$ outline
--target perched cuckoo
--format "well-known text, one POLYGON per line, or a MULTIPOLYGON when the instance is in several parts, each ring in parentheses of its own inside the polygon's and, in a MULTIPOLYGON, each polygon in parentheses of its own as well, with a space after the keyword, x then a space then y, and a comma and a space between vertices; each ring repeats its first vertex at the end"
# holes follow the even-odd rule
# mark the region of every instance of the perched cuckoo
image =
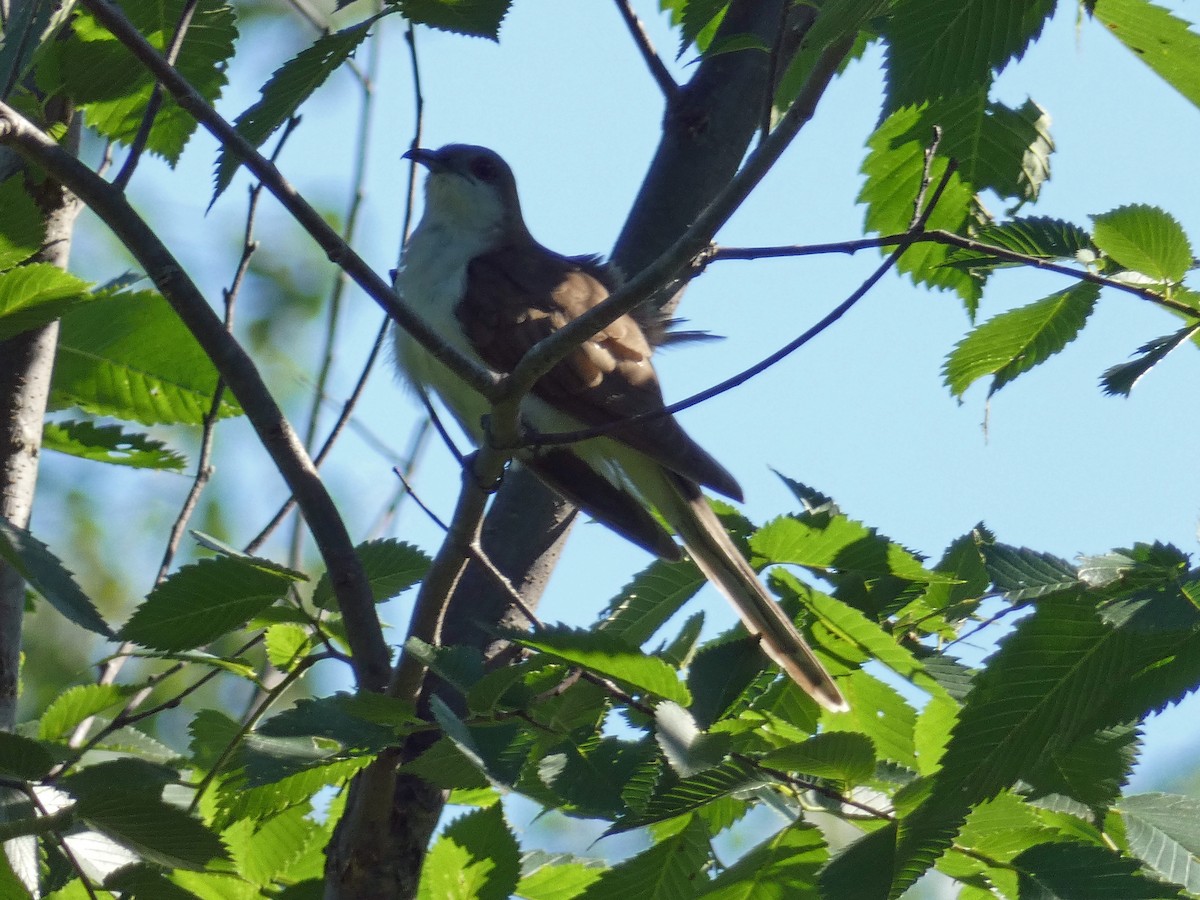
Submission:
MULTIPOLYGON (((660 415, 622 427, 623 421, 664 407, 646 335, 628 314, 590 337, 537 382, 520 409, 524 426, 542 435, 606 425, 606 433, 577 443, 520 452, 517 458, 553 489, 639 546, 666 559, 680 559, 680 548, 647 507, 655 509, 674 530, 701 571, 731 602, 748 631, 759 638, 764 653, 823 706, 836 712, 848 708, 843 696, 789 619, 759 581, 704 498, 702 486, 739 501, 742 491, 732 475, 685 433, 673 415, 660 415)), ((512 170, 495 152, 482 147, 454 144, 435 150, 421 149, 405 154, 428 169, 423 214, 406 247, 395 285, 403 301, 451 346, 496 373, 510 373, 530 347, 604 300, 614 288, 611 276, 595 257, 566 257, 541 246, 525 227, 512 170)), ((489 403, 403 330, 395 330, 398 365, 411 383, 436 394, 475 442, 481 441, 489 403)))

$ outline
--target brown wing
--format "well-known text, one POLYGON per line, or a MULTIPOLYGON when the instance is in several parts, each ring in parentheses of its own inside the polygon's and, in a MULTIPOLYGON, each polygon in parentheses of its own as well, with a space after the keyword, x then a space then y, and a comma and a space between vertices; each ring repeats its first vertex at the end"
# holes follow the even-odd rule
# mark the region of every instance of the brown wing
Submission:
MULTIPOLYGON (((605 299, 610 291, 590 261, 559 256, 536 244, 521 246, 511 244, 475 258, 468 266, 467 287, 456 313, 476 351, 487 364, 498 371, 510 372, 533 345, 605 299)), ((627 314, 597 333, 537 382, 533 393, 589 426, 606 425, 663 408, 663 396, 650 359, 651 348, 635 320, 627 314)), ((673 416, 663 416, 611 431, 612 436, 641 451, 674 472, 739 500, 741 491, 732 476, 685 433, 673 416)))

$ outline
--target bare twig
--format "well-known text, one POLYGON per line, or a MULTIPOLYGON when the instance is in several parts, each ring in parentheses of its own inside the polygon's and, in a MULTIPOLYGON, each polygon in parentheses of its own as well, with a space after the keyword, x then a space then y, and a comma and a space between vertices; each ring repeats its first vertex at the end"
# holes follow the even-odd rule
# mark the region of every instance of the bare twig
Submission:
POLYGON ((331 260, 341 268, 398 323, 408 331, 436 358, 451 368, 465 381, 485 396, 496 395, 496 377, 447 343, 419 317, 398 301, 391 289, 324 219, 283 177, 276 167, 248 142, 148 43, 116 5, 108 0, 82 0, 83 5, 162 83, 180 106, 191 114, 251 171, 316 242, 331 260))
POLYGON ((657 52, 643 24, 633 10, 628 0, 615 0, 616 6, 632 37, 651 75, 668 102, 672 101, 679 92, 679 86, 670 73, 662 59, 657 52))
POLYGON ((919 238, 925 225, 936 206, 956 167, 951 160, 933 195, 914 224, 913 231, 906 233, 909 240, 900 243, 892 253, 844 300, 802 334, 779 349, 746 369, 704 390, 658 410, 604 425, 575 431, 535 436, 529 443, 533 446, 544 446, 573 443, 602 435, 616 428, 675 413, 699 404, 743 384, 787 357, 833 325, 867 294, 882 277, 896 265, 906 249, 919 238))

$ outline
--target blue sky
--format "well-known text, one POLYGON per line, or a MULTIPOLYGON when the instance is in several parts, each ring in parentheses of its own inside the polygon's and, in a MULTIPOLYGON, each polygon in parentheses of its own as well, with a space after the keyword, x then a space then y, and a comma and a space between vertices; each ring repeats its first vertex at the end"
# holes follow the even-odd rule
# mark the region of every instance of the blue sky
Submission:
MULTIPOLYGON (((970 326, 955 297, 927 292, 894 275, 886 279, 843 321, 772 371, 681 416, 687 429, 733 471, 745 488, 747 514, 760 522, 794 507, 772 467, 832 495, 845 511, 930 557, 982 519, 1005 541, 1073 558, 1142 540, 1169 540, 1194 555, 1200 518, 1200 422, 1195 397, 1200 355, 1187 345, 1161 365, 1125 400, 1102 396, 1097 377, 1145 342, 1178 327, 1174 317, 1124 296, 1106 294, 1081 338, 1058 357, 998 393, 988 407, 979 384, 958 404, 941 384, 942 359, 970 326)), ((428 146, 458 140, 490 145, 513 164, 532 233, 562 253, 607 252, 620 227, 657 141, 663 103, 611 3, 521 0, 508 15, 499 44, 422 30, 418 36, 428 146)), ((1200 114, 1094 23, 1065 3, 1038 43, 1000 77, 995 96, 1016 105, 1030 95, 1049 111, 1057 147, 1051 179, 1033 213, 1078 221, 1132 201, 1160 205, 1177 217, 1200 247, 1200 114)), ((690 288, 682 311, 696 326, 727 336, 725 341, 664 352, 658 364, 669 400, 681 398, 739 370, 801 332, 854 289, 879 258, 860 255, 715 265, 690 288)), ((810 126, 717 239, 727 245, 795 244, 860 236, 864 209, 856 204, 864 143, 880 111, 881 52, 875 47, 832 86, 810 126)), ((244 207, 244 174, 204 220, 215 142, 198 134, 175 175, 152 163, 139 174, 133 191, 214 300, 232 270, 244 207)), ((400 22, 380 25, 383 52, 364 219, 355 245, 382 272, 395 265, 407 169, 400 157, 412 137, 413 93, 400 22)), ((280 164, 304 192, 335 211, 344 208, 358 98, 350 78, 342 75, 316 95, 280 164)), ((649 558, 595 524, 578 525, 541 609, 544 618, 585 625, 649 558)), ((326 466, 327 476, 356 534, 367 530, 392 482, 388 463, 351 435, 326 466)), ((1195 700, 1151 723, 1136 789, 1163 785, 1165 771, 1200 737, 1195 700)), ((242 485, 248 539, 283 493, 273 478, 262 476, 242 433, 240 442, 222 439, 220 469, 242 485)), ((236 61, 222 109, 231 117, 248 105, 271 70, 302 46, 293 30, 273 29, 253 58, 236 61)), ((404 448, 417 409, 385 370, 377 373, 358 417, 396 449, 404 448)), ((1041 298, 1068 283, 1045 273, 1004 272, 989 287, 979 318, 1041 298)), ((424 500, 445 516, 451 508, 458 477, 447 455, 435 445, 422 463, 416 484, 424 500)), ((315 348, 281 347, 269 370, 281 386, 294 388, 316 365, 315 348)), ((102 238, 83 238, 77 259, 98 280, 124 269, 102 238)), ((351 291, 345 322, 363 352, 379 316, 370 302, 351 291)), ((259 236, 279 247, 306 241, 267 201, 259 236)), ((439 536, 415 507, 407 506, 394 532, 432 550, 439 536)), ((654 3, 635 3, 663 55, 673 58, 676 40, 654 3)), ((144 500, 149 510, 173 510, 185 487, 180 479, 154 475, 160 488, 144 500)), ((358 372, 351 346, 340 356, 333 392, 342 395, 358 372)), ((719 598, 705 595, 711 632, 733 623, 719 598)), ((407 599, 387 611, 395 625, 408 616, 407 599)), ((671 67, 683 79, 691 73, 687 55, 671 67)), ((114 476, 105 489, 120 492, 124 476, 114 476)))

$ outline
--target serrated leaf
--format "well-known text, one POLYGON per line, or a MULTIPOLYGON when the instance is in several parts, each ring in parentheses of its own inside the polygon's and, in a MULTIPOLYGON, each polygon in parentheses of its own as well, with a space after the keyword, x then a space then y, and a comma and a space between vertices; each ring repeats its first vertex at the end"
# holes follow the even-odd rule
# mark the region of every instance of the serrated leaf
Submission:
POLYGON ((827 733, 846 732, 863 734, 873 742, 876 754, 880 759, 889 760, 915 770, 917 766, 915 754, 914 733, 916 721, 916 712, 895 689, 860 669, 839 680, 839 685, 851 707, 849 712, 834 714, 822 713, 822 721, 827 733))
POLYGON ((23 332, 45 325, 61 317, 66 310, 91 299, 88 283, 49 263, 33 263, 0 273, 0 340, 5 340, 23 332))
POLYGON ((766 524, 751 536, 750 544, 754 554, 767 562, 799 565, 823 573, 830 571, 854 574, 866 580, 891 576, 923 583, 943 579, 924 567, 912 553, 860 522, 839 514, 817 512, 777 518, 766 524))
POLYGON ((608 606, 605 619, 598 626, 601 631, 619 638, 630 644, 640 645, 646 641, 700 589, 705 580, 693 563, 655 560, 621 589, 608 606))
POLYGON ((994 72, 1000 72, 1013 58, 1020 58, 1031 41, 1038 36, 1055 6, 1053 0, 1044 0, 1015 4, 1002 0, 909 0, 901 13, 888 18, 882 31, 888 45, 888 109, 988 85, 994 72))
POLYGON ((611 868, 579 896, 581 900, 609 900, 618 896, 624 900, 689 900, 695 896, 695 883, 710 855, 710 845, 706 825, 695 816, 680 820, 679 825, 665 834, 653 847, 611 868))
POLYGON ((702 53, 710 47, 712 39, 724 16, 729 4, 727 0, 689 0, 680 9, 680 44, 677 58, 682 56, 687 47, 695 43, 702 53))
POLYGON ((314 736, 336 741, 346 750, 356 751, 381 750, 396 743, 399 738, 420 722, 409 705, 397 699, 373 694, 353 695, 339 692, 324 698, 298 700, 294 707, 270 718, 261 727, 257 733, 270 737, 291 737, 314 736))
MULTIPOLYGON (((1078 261, 1082 253, 1094 258, 1096 250, 1087 231, 1065 220, 1042 217, 1015 218, 1003 223, 982 225, 972 236, 980 243, 1040 259, 1059 259, 1078 261)), ((1019 265, 998 257, 984 249, 977 250, 955 249, 950 254, 948 264, 969 270, 1019 265)))
POLYGON ((126 432, 118 425, 101 426, 88 421, 45 422, 43 430, 43 448, 86 459, 137 468, 172 471, 183 471, 187 461, 183 454, 169 448, 164 443, 150 438, 146 435, 126 432))
POLYGON ((121 631, 122 638, 150 648, 170 651, 192 649, 209 643, 227 632, 244 626, 258 613, 285 595, 292 583, 291 578, 230 558, 206 559, 181 569, 156 586, 133 614, 121 631))
POLYGON ((266 629, 265 641, 267 656, 273 666, 283 671, 290 671, 312 648, 313 644, 308 629, 295 623, 275 623, 266 629))
POLYGON ((820 898, 888 898, 895 863, 898 823, 890 822, 841 849, 819 874, 820 898))
MULTIPOLYGON (((212 536, 193 529, 189 532, 198 545, 223 557, 227 557, 257 568, 278 574, 297 582, 304 582, 309 580, 305 573, 267 558, 250 555, 212 536)), ((306 623, 310 620, 301 616, 296 619, 282 619, 279 621, 294 621, 306 623)))
MULTIPOLYGON (((210 409, 219 377, 213 364, 161 295, 152 291, 101 297, 70 310, 61 320, 58 352, 52 383, 51 404, 55 409, 76 405, 96 415, 107 415, 144 424, 201 424, 210 409)), ((221 408, 221 416, 239 415, 241 410, 227 398, 221 408)))
POLYGON ((1033 615, 1021 621, 980 674, 959 716, 929 797, 906 819, 896 871, 896 891, 909 886, 949 845, 972 805, 987 799, 1044 765, 1048 755, 1070 752, 1078 742, 1111 725, 1139 720, 1196 685, 1200 669, 1191 655, 1200 629, 1200 614, 1193 609, 1190 619, 1175 624, 1161 617, 1179 616, 1180 598, 1160 594, 1127 617, 1118 628, 1103 620, 1088 596, 1077 590, 1040 597, 1033 615))
POLYGON ((1196 798, 1160 793, 1148 793, 1123 798, 1115 805, 1125 823, 1125 830, 1130 850, 1163 878, 1183 886, 1192 893, 1200 893, 1200 802, 1196 798))
MULTIPOLYGON (((88 123, 106 137, 129 145, 139 129, 156 80, 125 46, 84 9, 72 22, 71 36, 55 51, 63 89, 84 109, 88 123)), ((237 33, 233 9, 219 0, 200 0, 191 18, 175 67, 210 104, 214 102, 227 82, 225 62, 232 57, 237 33)), ((158 51, 163 51, 177 29, 184 6, 184 0, 124 0, 120 10, 158 51)), ((170 94, 164 91, 161 105, 148 138, 147 149, 164 157, 174 166, 197 122, 173 100, 170 94)))
POLYGON ((415 23, 459 34, 498 40, 499 28, 511 4, 511 0, 399 0, 401 15, 415 23))
POLYGON ((314 765, 275 781, 247 786, 245 782, 234 779, 223 785, 220 791, 223 811, 228 818, 263 818, 270 814, 284 810, 309 799, 318 792, 329 787, 339 787, 345 784, 360 770, 371 762, 371 756, 361 756, 314 765))
POLYGON ((1133 52, 1136 57, 1148 66, 1194 105, 1200 108, 1200 35, 1189 28, 1189 24, 1162 7, 1143 0, 1105 0, 1099 4, 1087 4, 1090 13, 1102 22, 1114 36, 1133 52))
POLYGON ((257 885, 266 886, 279 876, 289 875, 289 868, 318 833, 318 825, 306 817, 306 811, 298 806, 260 821, 241 820, 222 834, 230 850, 238 874, 257 885))
POLYGON ((1069 563, 1051 554, 1000 544, 991 544, 982 546, 985 564, 995 590, 1011 602, 1017 602, 1076 587, 1079 583, 1078 573, 1069 563))
POLYGON ((1175 349, 1183 343, 1200 334, 1200 324, 1193 324, 1181 329, 1173 334, 1164 336, 1151 341, 1139 347, 1137 351, 1138 357, 1132 361, 1114 366, 1106 370, 1101 377, 1101 385, 1106 394, 1128 396, 1138 381, 1175 349))
POLYGON ((1023 780, 1031 787, 1027 795, 1033 798, 1050 795, 1069 797, 1094 810, 1105 810, 1116 801, 1127 781, 1137 757, 1141 736, 1140 729, 1130 725, 1117 725, 1086 736, 1067 747, 1047 752, 1039 763, 1024 774, 1023 780))
POLYGON ((763 765, 791 772, 798 772, 813 776, 840 780, 850 785, 861 784, 874 775, 876 762, 873 743, 864 735, 852 732, 827 732, 813 737, 802 743, 789 745, 772 751, 763 756, 760 761, 763 765))
MULTIPOLYGON (((391 599, 419 582, 428 570, 430 559, 425 553, 412 544, 389 538, 368 541, 356 546, 355 551, 365 571, 375 602, 380 603, 391 599)), ((329 608, 335 601, 327 571, 321 575, 314 589, 312 603, 319 608, 329 608)))
POLYGON ((782 830, 752 849, 732 866, 726 869, 706 888, 702 888, 698 896, 710 900, 788 900, 805 896, 816 896, 818 871, 826 861, 828 854, 824 838, 819 829, 809 824, 798 823, 782 830))
POLYGON ((697 643, 705 621, 705 614, 701 611, 693 614, 687 618, 681 627, 677 636, 658 653, 664 660, 678 668, 684 668, 689 665, 696 650, 697 643))
POLYGON ((605 871, 604 866, 570 860, 539 865, 521 877, 514 895, 523 900, 572 900, 602 876, 605 871))
MULTIPOLYGON (((820 13, 805 35, 800 47, 792 57, 777 86, 774 99, 775 110, 785 111, 796 99, 807 80, 815 63, 830 45, 842 38, 855 35, 864 43, 876 36, 868 28, 873 19, 884 13, 889 5, 888 0, 828 0, 820 7, 820 13)), ((846 58, 851 59, 856 57, 859 51, 857 46, 846 58)))
POLYGON ((986 375, 993 375, 988 397, 1008 383, 1060 351, 1077 336, 1093 309, 1099 294, 1099 286, 1089 283, 1081 283, 1026 306, 1002 313, 979 326, 958 343, 947 359, 943 369, 944 381, 954 396, 960 397, 973 382, 986 375))
MULTIPOLYGON (((861 168, 865 178, 857 201, 866 205, 865 231, 892 235, 907 230, 913 217, 913 206, 922 182, 926 150, 930 143, 933 122, 926 118, 924 109, 906 107, 888 115, 868 140, 868 153, 861 168)), ((943 245, 928 242, 911 245, 898 262, 899 270, 910 274, 916 283, 955 291, 971 312, 977 307, 981 294, 980 280, 945 264, 951 251, 943 245)), ((959 173, 955 171, 946 182, 946 188, 926 227, 965 234, 975 218, 974 200, 975 188, 959 173)), ((940 154, 932 163, 928 172, 933 182, 938 184, 945 174, 948 158, 940 154)))
POLYGON ((111 684, 75 685, 55 697, 38 721, 38 737, 43 740, 54 740, 65 735, 82 721, 122 701, 132 693, 132 689, 126 686, 111 684))
MULTIPOLYGON (((708 728, 722 717, 731 713, 742 697, 760 677, 774 678, 774 673, 766 673, 767 663, 757 640, 745 635, 738 638, 705 645, 696 655, 687 674, 687 684, 694 698, 689 710, 699 727, 708 728)), ((814 728, 816 702, 811 704, 814 728)))
POLYGON ((735 758, 726 760, 719 765, 678 781, 660 793, 656 792, 643 809, 619 817, 606 831, 606 835, 621 833, 642 826, 677 818, 689 812, 706 810, 711 805, 732 795, 755 790, 771 783, 771 777, 758 769, 747 760, 735 758))
POLYGON ((1145 275, 1158 283, 1173 283, 1181 280, 1192 265, 1192 249, 1183 228, 1175 218, 1163 210, 1147 205, 1135 204, 1121 207, 1104 214, 1093 216, 1093 240, 1100 249, 1125 269, 1145 275))
MULTIPOLYGON (((260 92, 260 98, 233 121, 237 132, 257 149, 281 126, 296 114, 297 109, 348 59, 368 36, 370 29, 378 19, 378 14, 365 21, 333 33, 320 36, 315 42, 275 70, 260 92)), ((242 161, 229 147, 222 145, 218 156, 213 202, 219 197, 231 181, 242 161)))
POLYGON ((573 665, 578 665, 622 683, 686 706, 691 703, 691 695, 672 667, 661 659, 644 655, 639 649, 602 632, 592 632, 562 627, 541 629, 532 636, 519 633, 511 634, 512 639, 527 647, 546 653, 573 665))
POLYGON ((98 831, 147 860, 169 868, 202 870, 212 861, 226 858, 226 852, 219 838, 199 821, 176 807, 147 796, 97 792, 79 800, 76 810, 78 815, 98 831))
POLYGON ((449 823, 428 853, 422 868, 417 900, 508 900, 517 887, 520 871, 519 851, 515 837, 504 818, 502 805, 495 804, 489 807, 465 814, 449 823))
POLYGON ((113 633, 92 602, 77 585, 72 575, 45 545, 27 531, 17 527, 0 515, 0 556, 7 560, 26 582, 67 619, 88 630, 107 638, 112 637, 113 633))
POLYGON ((1121 856, 1106 848, 1076 843, 1057 842, 1041 844, 1030 848, 1015 858, 1012 863, 1020 873, 1020 896, 1044 900, 1140 900, 1152 898, 1183 898, 1178 887, 1164 884, 1139 873, 1138 861, 1121 856))
MULTIPOLYGON (((19 174, 7 178, 0 185, 0 209, 4 209, 4 216, 0 218, 0 272, 27 259, 39 250, 44 239, 44 223, 41 211, 25 189, 24 177, 19 174)), ((0 48, 0 55, 9 48, 0 48)), ((0 301, 0 311, 5 307, 0 301)))

